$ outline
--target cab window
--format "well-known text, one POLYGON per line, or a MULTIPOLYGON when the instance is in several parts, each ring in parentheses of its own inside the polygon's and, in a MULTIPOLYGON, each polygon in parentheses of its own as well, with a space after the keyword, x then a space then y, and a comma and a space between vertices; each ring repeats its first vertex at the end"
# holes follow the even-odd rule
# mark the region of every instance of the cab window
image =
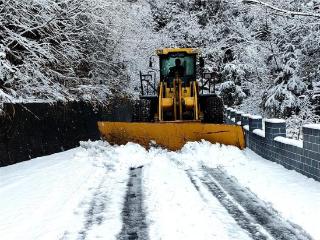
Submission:
POLYGON ((170 68, 174 67, 176 59, 180 59, 181 63, 181 66, 183 66, 185 70, 185 75, 186 77, 190 77, 195 75, 195 56, 193 56, 182 54, 170 54, 170 55, 162 57, 160 61, 161 61, 161 69, 160 69, 162 78, 163 77, 168 77, 170 73, 170 68))

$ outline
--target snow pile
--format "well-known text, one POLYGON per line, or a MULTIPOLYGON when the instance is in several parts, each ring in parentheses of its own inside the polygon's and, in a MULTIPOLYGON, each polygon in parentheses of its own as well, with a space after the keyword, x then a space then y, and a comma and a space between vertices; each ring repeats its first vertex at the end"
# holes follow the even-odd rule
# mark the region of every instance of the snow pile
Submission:
POLYGON ((209 167, 215 168, 223 164, 228 165, 232 165, 236 162, 241 161, 246 161, 246 159, 239 148, 232 146, 227 146, 219 144, 212 144, 206 141, 202 141, 200 142, 190 142, 185 145, 179 152, 170 152, 171 157, 180 165, 187 169, 189 168, 196 169, 202 166, 203 164, 209 167))

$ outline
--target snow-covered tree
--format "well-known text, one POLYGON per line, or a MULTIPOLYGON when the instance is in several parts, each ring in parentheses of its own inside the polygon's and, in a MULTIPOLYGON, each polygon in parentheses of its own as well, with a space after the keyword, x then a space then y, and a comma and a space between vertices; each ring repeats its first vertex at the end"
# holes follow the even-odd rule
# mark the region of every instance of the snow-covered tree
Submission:
POLYGON ((297 55, 300 51, 295 49, 295 48, 291 43, 285 47, 285 52, 282 59, 283 63, 283 69, 278 75, 274 82, 274 86, 271 87, 264 95, 262 104, 264 109, 269 113, 274 116, 281 117, 289 117, 293 114, 298 114, 301 109, 301 103, 299 97, 303 95, 306 90, 306 86, 298 74, 299 64, 297 55))

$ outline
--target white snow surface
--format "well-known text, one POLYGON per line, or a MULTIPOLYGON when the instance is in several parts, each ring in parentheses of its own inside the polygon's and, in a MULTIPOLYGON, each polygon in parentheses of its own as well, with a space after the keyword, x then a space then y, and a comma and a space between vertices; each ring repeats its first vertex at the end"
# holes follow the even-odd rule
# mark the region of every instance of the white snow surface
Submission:
POLYGON ((275 118, 271 119, 265 119, 265 122, 272 123, 285 123, 286 121, 282 119, 278 119, 275 118))
MULTIPOLYGON (((146 187, 146 198, 147 212, 149 212, 150 230, 150 239, 184 239, 188 240, 199 239, 207 240, 216 239, 250 239, 245 231, 241 229, 218 201, 210 195, 206 189, 202 189, 202 194, 205 195, 205 202, 191 183, 185 172, 186 166, 183 162, 184 160, 189 161, 189 154, 184 151, 180 153, 175 153, 157 149, 151 149, 148 156, 154 161, 146 168, 144 176, 144 184, 146 187)), ((194 166, 192 162, 193 167, 196 167, 197 161, 194 166)), ((188 152, 190 149, 184 149, 188 152)))
POLYGON ((250 115, 249 118, 254 119, 262 119, 262 116, 258 115, 250 115))
POLYGON ((275 137, 274 140, 282 143, 295 146, 301 148, 303 148, 303 140, 297 140, 283 137, 279 136, 277 137, 275 137))
POLYGON ((265 137, 265 131, 260 129, 257 129, 253 130, 253 133, 257 134, 258 136, 265 137))
POLYGON ((307 124, 302 127, 308 128, 320 130, 320 124, 307 124))
POLYGON ((121 212, 123 207, 130 167, 143 166, 142 185, 148 230, 150 239, 250 239, 246 231, 241 228, 212 194, 199 181, 198 192, 186 173, 191 170, 200 177, 202 165, 212 168, 221 167, 241 185, 249 189, 275 209, 285 218, 301 226, 315 239, 320 239, 320 231, 317 220, 320 216, 320 183, 306 177, 294 171, 290 171, 279 165, 261 158, 249 150, 242 151, 235 147, 230 147, 206 142, 188 143, 179 151, 173 152, 153 147, 147 150, 139 145, 131 143, 121 146, 112 146, 105 142, 83 142, 80 147, 69 151, 35 159, 7 167, 0 168, 0 238, 4 240, 24 239, 28 240, 47 239, 87 239, 116 239, 122 228, 121 212), (98 224, 98 219, 103 220, 98 224))
POLYGON ((241 114, 241 115, 245 113, 242 111, 236 111, 236 114, 241 114))

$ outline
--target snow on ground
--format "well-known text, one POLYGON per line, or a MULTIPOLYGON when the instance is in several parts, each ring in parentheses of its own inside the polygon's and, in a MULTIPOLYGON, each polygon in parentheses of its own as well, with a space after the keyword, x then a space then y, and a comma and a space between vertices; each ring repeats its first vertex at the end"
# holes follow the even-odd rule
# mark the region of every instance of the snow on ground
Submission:
POLYGON ((123 226, 122 212, 130 168, 144 166, 142 173, 142 185, 148 230, 150 239, 250 239, 246 231, 241 228, 227 211, 200 181, 201 169, 203 165, 213 168, 219 167, 224 169, 243 186, 249 189, 275 209, 285 218, 302 227, 316 239, 320 239, 320 230, 317 226, 317 220, 320 216, 320 183, 261 158, 249 150, 241 151, 237 148, 211 144, 207 142, 195 143, 188 143, 181 151, 173 152, 157 148, 145 149, 139 145, 130 143, 124 146, 111 146, 106 142, 81 142, 81 147, 68 151, 6 167, 0 169, 0 235, 3 240, 23 239, 116 239, 123 226), (190 173, 195 174, 193 183, 190 177, 190 173))
POLYGON ((226 168, 229 174, 236 177, 240 183, 256 193, 258 197, 269 203, 286 218, 299 225, 303 228, 316 239, 320 239, 320 233, 319 224, 317 223, 320 216, 320 183, 294 171, 285 169, 283 166, 266 160, 260 157, 252 151, 247 149, 243 152, 244 158, 243 163, 239 163, 227 166, 226 168))
POLYGON ((206 203, 191 182, 183 168, 178 168, 174 160, 167 151, 156 149, 151 149, 149 153, 150 158, 154 160, 146 169, 144 175, 144 183, 146 191, 146 206, 149 213, 150 229, 150 239, 191 239, 199 239, 203 240, 208 239, 250 239, 248 236, 227 213, 217 200, 212 198, 209 193, 202 190, 206 195, 206 203))
POLYGON ((264 159, 248 149, 241 151, 238 148, 225 146, 213 145, 207 142, 200 143, 188 143, 181 151, 180 163, 194 168, 198 163, 214 168, 219 166, 224 168, 228 174, 236 178, 241 185, 248 188, 260 198, 267 202, 287 219, 299 225, 303 228, 316 239, 320 239, 320 231, 317 220, 320 216, 320 183, 292 170, 289 170, 280 165, 264 159))
POLYGON ((144 160, 146 150, 134 144, 129 144, 125 146, 114 148, 105 143, 100 142, 92 143, 85 143, 79 148, 45 157, 35 159, 0 169, 0 239, 4 240, 19 239, 28 239, 32 240, 39 239, 77 239, 84 235, 89 239, 94 239, 102 235, 104 239, 114 239, 115 235, 121 230, 121 213, 129 167, 139 164, 144 160), (101 220, 105 224, 98 224, 101 220), (103 206, 107 201, 108 205, 103 206))

